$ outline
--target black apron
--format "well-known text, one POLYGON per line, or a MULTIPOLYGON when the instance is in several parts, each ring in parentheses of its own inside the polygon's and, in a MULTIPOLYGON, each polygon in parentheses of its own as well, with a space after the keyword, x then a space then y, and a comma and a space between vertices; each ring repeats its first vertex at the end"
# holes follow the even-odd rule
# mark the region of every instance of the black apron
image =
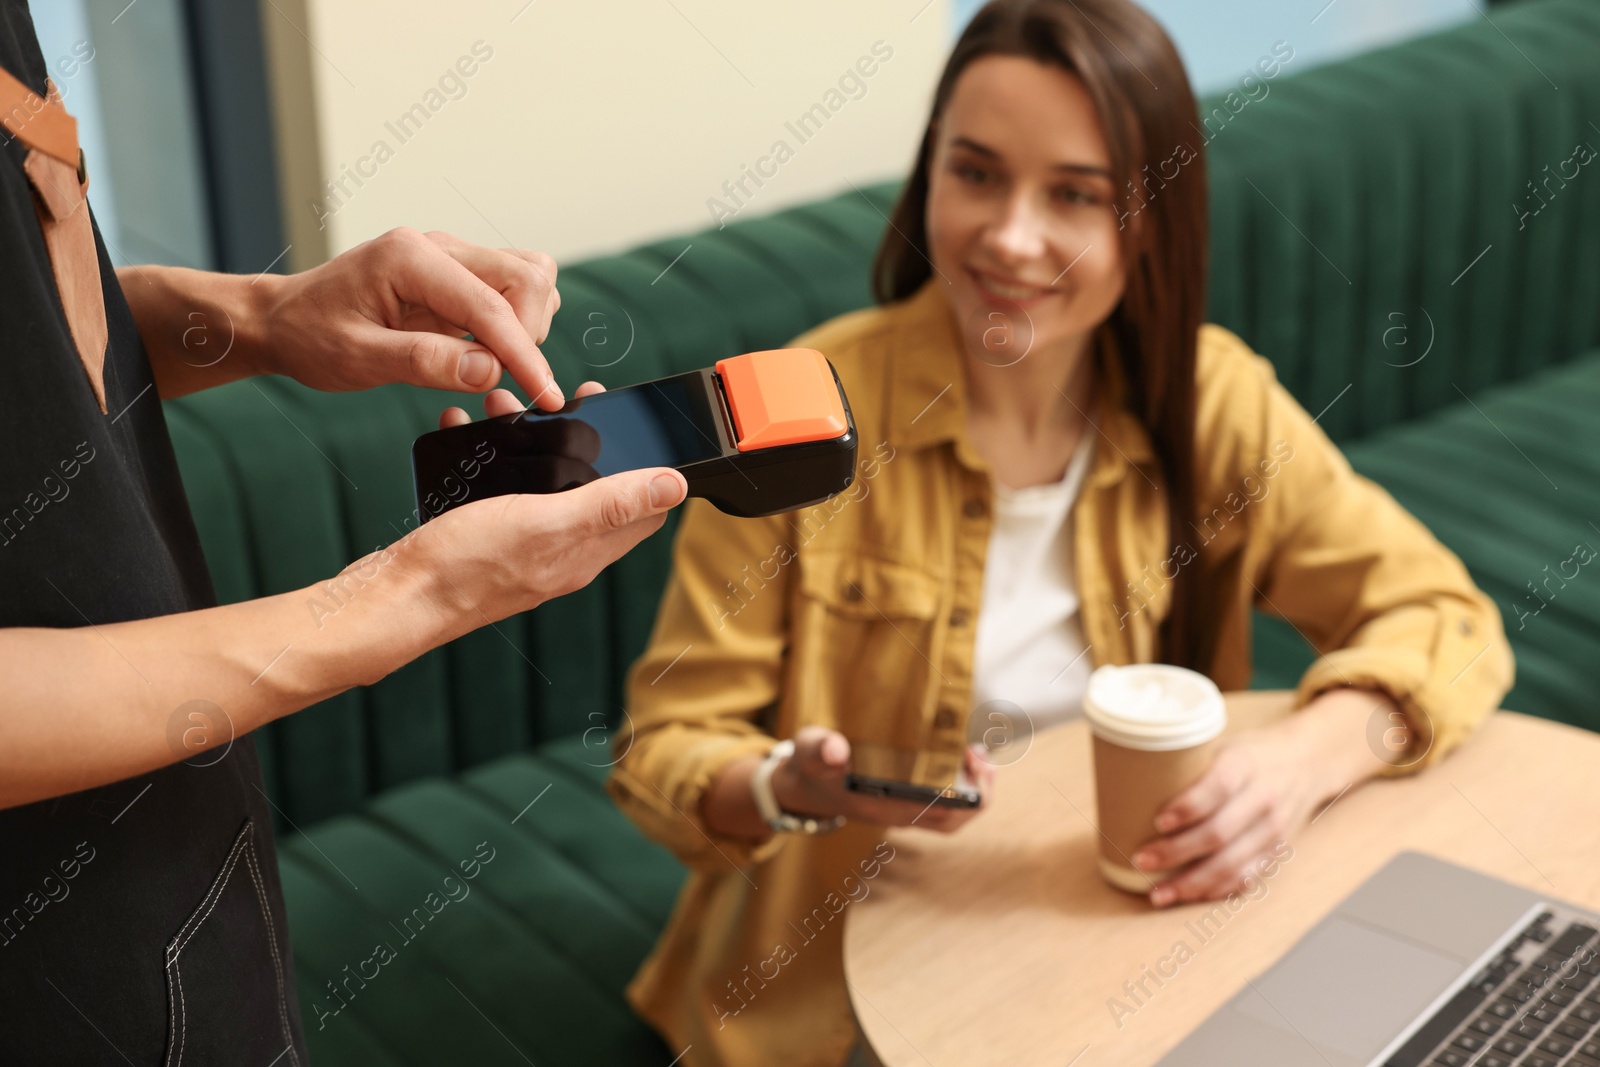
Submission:
MULTIPOLYGON (((306 1060, 270 819, 253 743, 248 736, 154 773, 0 813, 0 1064, 76 1063, 305 1065, 306 1060)), ((96 234, 108 339, 103 363, 104 413, 68 325, 24 164, 29 148, 2 131, 5 159, 0 160, 0 627, 83 627, 206 608, 216 603, 143 346, 102 242, 96 234)), ((47 71, 24 0, 0 0, 0 66, 43 96, 47 71)), ((191 729, 228 729, 212 705, 174 707, 169 737, 191 729)))

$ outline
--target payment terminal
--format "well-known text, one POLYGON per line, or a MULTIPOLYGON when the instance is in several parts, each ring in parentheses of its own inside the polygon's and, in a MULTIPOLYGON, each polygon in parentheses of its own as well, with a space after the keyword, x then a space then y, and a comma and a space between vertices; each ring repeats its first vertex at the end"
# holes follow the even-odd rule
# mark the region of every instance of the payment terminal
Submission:
POLYGON ((746 517, 766 516, 818 503, 851 486, 858 441, 849 405, 834 368, 820 352, 810 349, 780 349, 733 356, 707 368, 574 399, 553 413, 534 409, 431 432, 416 439, 411 456, 419 517, 424 521, 470 501, 512 493, 555 493, 622 471, 659 466, 676 467, 687 479, 689 496, 704 497, 725 513, 746 517))

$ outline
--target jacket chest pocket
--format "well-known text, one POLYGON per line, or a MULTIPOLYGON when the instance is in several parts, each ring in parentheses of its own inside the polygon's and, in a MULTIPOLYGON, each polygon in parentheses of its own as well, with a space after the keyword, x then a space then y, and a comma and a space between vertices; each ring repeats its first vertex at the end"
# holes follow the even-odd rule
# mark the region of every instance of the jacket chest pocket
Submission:
POLYGON ((938 680, 940 634, 936 625, 944 592, 940 579, 909 565, 839 551, 801 555, 794 652, 794 684, 801 724, 830 725, 857 739, 913 745, 922 734, 922 710, 931 679, 938 680))

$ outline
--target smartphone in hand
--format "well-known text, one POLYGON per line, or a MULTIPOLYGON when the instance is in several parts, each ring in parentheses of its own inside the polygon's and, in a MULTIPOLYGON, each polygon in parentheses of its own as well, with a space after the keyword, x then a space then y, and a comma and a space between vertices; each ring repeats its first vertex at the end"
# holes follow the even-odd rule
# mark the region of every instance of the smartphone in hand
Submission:
POLYGON ((908 800, 936 806, 963 809, 977 808, 981 803, 981 793, 966 773, 962 752, 948 753, 896 748, 874 743, 851 740, 851 772, 846 779, 846 788, 859 793, 908 800))

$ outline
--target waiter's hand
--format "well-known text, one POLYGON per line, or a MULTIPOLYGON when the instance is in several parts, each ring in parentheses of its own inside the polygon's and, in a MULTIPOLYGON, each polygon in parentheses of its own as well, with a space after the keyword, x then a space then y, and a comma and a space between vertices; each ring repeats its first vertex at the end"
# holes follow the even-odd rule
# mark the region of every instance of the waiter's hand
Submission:
MULTIPOLYGON (((526 406, 512 393, 505 389, 494 389, 484 397, 483 406, 486 417, 491 418, 524 411, 526 406)), ((468 412, 460 407, 450 407, 441 414, 438 425, 441 429, 470 423, 472 419, 468 412)), ((575 398, 581 398, 605 391, 605 387, 596 381, 586 381, 575 390, 575 398)))
POLYGON ((565 491, 549 494, 514 493, 467 502, 438 516, 409 533, 398 546, 401 567, 426 577, 429 598, 449 621, 446 639, 524 611, 588 585, 602 570, 663 526, 667 512, 684 501, 688 487, 682 475, 671 467, 624 471, 565 491))
MULTIPOLYGON (((7 681, 5 712, 0 718, 0 810, 131 778, 198 754, 186 731, 180 744, 171 727, 199 692, 225 698, 227 731, 201 731, 200 745, 225 742, 357 685, 371 685, 427 652, 478 628, 585 586, 604 568, 661 527, 667 512, 685 499, 684 476, 669 467, 622 472, 555 494, 513 494, 464 503, 355 562, 330 580, 249 601, 90 628, 0 627, 0 677, 7 681), (92 736, 88 747, 62 740, 92 736)), ((497 389, 488 399, 490 413, 521 406, 509 392, 497 389)), ((454 408, 445 421, 466 417, 454 408)))
POLYGON ((561 302, 556 287, 557 266, 549 256, 528 250, 484 248, 444 233, 400 228, 362 244, 309 271, 287 276, 263 276, 260 281, 269 285, 260 322, 258 369, 287 376, 327 392, 357 390, 398 381, 447 391, 484 392, 500 381, 503 368, 541 408, 556 410, 565 400, 539 347, 561 302))

